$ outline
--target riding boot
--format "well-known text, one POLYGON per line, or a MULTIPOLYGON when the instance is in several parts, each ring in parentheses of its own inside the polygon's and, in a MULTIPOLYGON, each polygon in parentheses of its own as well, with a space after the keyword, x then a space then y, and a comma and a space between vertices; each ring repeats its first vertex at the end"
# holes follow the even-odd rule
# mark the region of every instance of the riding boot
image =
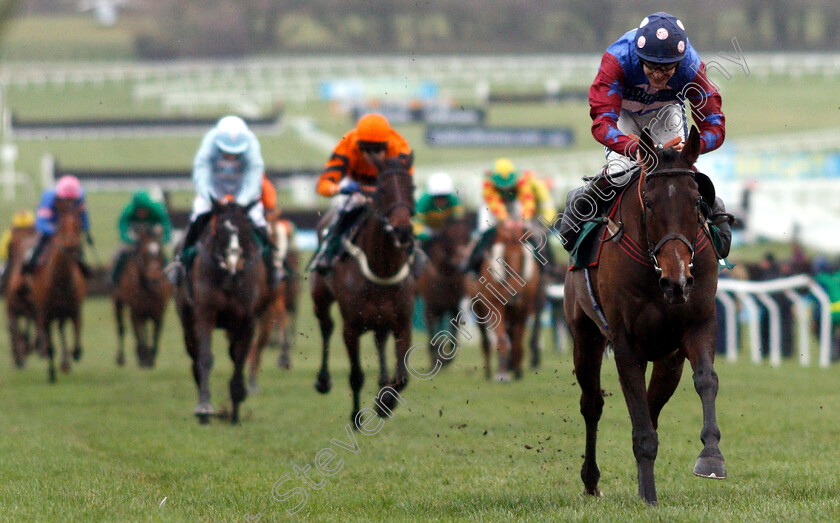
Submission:
POLYGON ((342 242, 345 232, 350 229, 355 220, 360 214, 363 208, 359 207, 355 208, 351 207, 339 211, 333 224, 329 226, 326 234, 322 242, 311 263, 311 267, 321 274, 326 274, 331 270, 335 260, 340 257, 342 248, 342 242))
POLYGON ((716 228, 717 232, 716 237, 713 237, 717 253, 722 259, 728 256, 731 246, 732 232, 731 225, 734 220, 733 216, 726 212, 722 199, 716 196, 709 220, 712 225, 712 229, 716 228))
POLYGON ((256 235, 262 244, 262 258, 265 265, 268 290, 274 290, 279 283, 283 279, 285 275, 277 265, 274 258, 275 248, 266 227, 256 227, 255 230, 256 235))
POLYGON ((476 275, 480 272, 487 250, 495 240, 496 234, 496 230, 494 227, 483 232, 465 263, 461 268, 462 272, 466 274, 472 273, 472 274, 476 275))
POLYGON ((194 249, 195 244, 206 226, 212 217, 212 212, 207 212, 197 216, 189 225, 182 246, 181 251, 175 255, 172 262, 168 265, 164 271, 168 279, 173 285, 178 286, 181 280, 186 274, 186 267, 184 261, 191 253, 187 251, 194 249))
POLYGON ((49 242, 51 236, 46 234, 41 234, 38 239, 38 241, 29 253, 22 267, 22 274, 33 274, 39 258, 45 247, 49 242))

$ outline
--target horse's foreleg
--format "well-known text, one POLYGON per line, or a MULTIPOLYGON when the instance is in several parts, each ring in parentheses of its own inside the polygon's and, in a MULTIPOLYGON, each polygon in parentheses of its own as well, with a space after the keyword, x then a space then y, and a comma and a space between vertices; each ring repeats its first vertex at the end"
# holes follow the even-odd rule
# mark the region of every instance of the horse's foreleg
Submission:
POLYGON ((724 479, 726 475, 725 460, 719 448, 721 434, 716 419, 716 409, 715 402, 718 389, 718 376, 714 369, 713 363, 714 355, 714 325, 710 332, 703 336, 689 337, 684 341, 686 353, 694 372, 693 377, 695 389, 700 397, 703 411, 703 427, 701 431, 701 437, 704 447, 699 456, 694 468, 694 474, 703 477, 718 479, 724 479))
POLYGON ((132 325, 136 342, 136 354, 139 367, 148 367, 149 351, 149 346, 146 334, 144 318, 132 311, 131 316, 132 325))
POLYGON ((81 310, 81 302, 78 303, 79 307, 74 313, 72 318, 74 329, 74 348, 72 354, 74 361, 80 361, 83 352, 81 340, 82 325, 81 310))
POLYGON ((493 342, 497 351, 499 361, 499 365, 496 379, 500 382, 505 383, 510 381, 509 371, 511 366, 512 357, 511 356, 512 351, 511 340, 506 327, 504 317, 495 329, 488 331, 492 334, 493 342))
MULTIPOLYGON (((244 381, 243 370, 246 358, 254 336, 254 321, 248 321, 245 325, 235 331, 229 331, 230 351, 230 356, 234 364, 234 371, 229 385, 232 404, 231 424, 237 424, 239 421, 239 408, 241 403, 247 396, 247 391, 244 381)), ((266 341, 268 332, 266 329, 266 341)))
POLYGON ((351 420, 357 430, 360 428, 357 416, 360 410, 360 401, 359 396, 364 383, 364 374, 362 370, 360 360, 359 339, 360 333, 345 322, 343 331, 344 339, 350 363, 350 370, 349 381, 353 396, 353 408, 351 412, 351 420))
POLYGON ((196 317, 194 327, 196 347, 196 356, 193 362, 194 373, 198 386, 198 402, 193 412, 198 418, 200 423, 205 424, 209 422, 209 416, 215 413, 214 409, 210 401, 209 377, 213 364, 213 357, 211 343, 213 330, 215 326, 212 320, 196 317))
POLYGON ((528 318, 525 311, 517 311, 516 314, 511 315, 510 323, 511 356, 510 360, 515 379, 521 379, 522 375, 522 362, 524 355, 524 341, 528 318))
POLYGON ((322 363, 316 380, 315 387, 318 392, 323 394, 328 393, 331 389, 332 384, 328 366, 329 350, 330 339, 332 335, 334 327, 334 323, 330 315, 330 308, 333 302, 333 297, 322 283, 316 287, 317 283, 313 280, 313 287, 315 287, 312 293, 315 314, 318 320, 322 339, 322 363))
POLYGON ((50 339, 49 324, 43 314, 39 314, 36 320, 36 344, 40 353, 45 354, 48 359, 48 381, 53 384, 56 380, 56 372, 54 358, 54 348, 50 339))
POLYGON ((637 494, 649 504, 656 504, 657 498, 654 477, 654 465, 658 450, 658 436, 652 425, 650 412, 648 406, 645 378, 646 362, 640 355, 641 351, 636 349, 627 339, 613 340, 616 364, 632 424, 633 449, 637 464, 639 489, 637 494))
POLYGON ((67 342, 64 328, 65 326, 65 319, 58 319, 58 328, 59 338, 61 345, 62 354, 61 371, 67 374, 70 370, 70 351, 67 342))
POLYGON ((26 352, 25 342, 19 325, 19 320, 17 315, 10 312, 8 316, 8 329, 9 329, 13 360, 16 368, 23 368, 25 360, 26 352))
POLYGON ((124 345, 124 337, 125 331, 123 315, 124 303, 120 300, 114 300, 114 307, 117 330, 118 338, 118 349, 116 359, 117 366, 122 366, 125 364, 124 345))
POLYGON ((378 383, 379 387, 386 386, 390 381, 387 368, 386 355, 387 343, 389 331, 384 329, 375 330, 375 343, 377 351, 379 364, 379 374, 378 383))
POLYGON ((290 352, 292 348, 292 341, 296 331, 296 313, 291 310, 287 310, 287 323, 285 327, 281 329, 281 348, 280 355, 278 359, 278 366, 285 369, 291 369, 291 363, 290 352))
POLYGON ((658 418, 662 409, 672 396, 680 382, 685 356, 681 351, 654 363, 653 369, 648 388, 648 402, 651 418, 652 425, 655 430, 658 429, 658 418))
POLYGON ((581 388, 580 411, 585 420, 586 432, 586 438, 584 460, 581 471, 581 478, 584 484, 586 494, 596 496, 602 496, 598 486, 600 474, 596 456, 598 425, 602 414, 604 402, 600 379, 601 368, 606 341, 595 324, 581 314, 581 319, 569 325, 574 345, 574 362, 575 374, 581 388))
MULTIPOLYGON (((411 315, 402 319, 398 327, 394 329, 394 333, 396 350, 396 363, 394 381, 388 385, 395 390, 393 391, 400 392, 407 386, 408 378, 408 373, 405 360, 411 344, 411 315)), ((399 397, 391 392, 386 391, 378 394, 374 404, 374 410, 381 417, 392 417, 392 411, 396 408, 399 397)))
POLYGON ((149 366, 152 367, 155 365, 156 357, 158 353, 160 338, 162 332, 163 320, 162 314, 153 318, 153 336, 152 345, 149 362, 149 366))

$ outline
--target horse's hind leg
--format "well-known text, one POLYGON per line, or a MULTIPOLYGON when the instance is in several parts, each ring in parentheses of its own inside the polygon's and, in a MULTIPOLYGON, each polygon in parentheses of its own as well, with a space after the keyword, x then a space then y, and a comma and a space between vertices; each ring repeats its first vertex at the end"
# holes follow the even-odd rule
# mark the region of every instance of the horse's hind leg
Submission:
POLYGON ((312 295, 315 314, 318 320, 322 339, 322 363, 316 380, 315 387, 318 392, 323 394, 327 393, 331 390, 332 384, 328 366, 329 350, 330 339, 332 335, 334 327, 334 323, 330 315, 330 308, 334 300, 334 298, 320 277, 313 274, 312 295))
POLYGON ((716 479, 726 479, 725 460, 719 448, 719 443, 721 435, 716 419, 716 412, 715 401, 718 389, 718 376, 714 369, 713 363, 714 355, 714 326, 712 322, 710 331, 694 337, 688 337, 684 340, 685 350, 694 372, 693 377, 695 389, 701 398, 703 413, 703 427, 701 431, 701 437, 704 447, 699 456, 694 468, 694 474, 698 476, 716 479))
POLYGON ((268 342, 271 332, 273 323, 270 311, 266 311, 260 319, 256 337, 249 350, 247 358, 248 364, 248 383, 247 387, 249 392, 254 393, 259 391, 257 380, 260 370, 262 353, 268 342))
POLYGON ((124 338, 125 330, 123 314, 124 308, 124 303, 120 300, 114 300, 114 307, 117 330, 118 338, 118 349, 116 359, 117 366, 124 366, 125 362, 124 345, 124 338))
POLYGON ((596 325, 580 312, 581 318, 569 324, 574 346, 574 360, 575 374, 581 388, 580 411, 585 420, 586 430, 586 439, 584 461, 581 471, 581 478, 584 484, 586 494, 597 496, 602 496, 598 486, 600 475, 596 455, 598 424, 602 414, 604 402, 600 379, 601 369, 606 341, 596 325))
POLYGON ((203 318, 196 317, 194 326, 195 342, 193 361, 193 371, 198 387, 198 402, 193 412, 198 418, 200 424, 209 424, 209 417, 215 413, 210 400, 209 377, 213 364, 213 357, 211 343, 213 330, 215 326, 213 322, 203 318))
POLYGON ((379 387, 385 387, 390 381, 387 368, 386 355, 387 343, 389 331, 384 329, 375 330, 375 343, 378 355, 379 367, 379 376, 378 383, 379 387))
POLYGON ((26 354, 26 343, 25 341, 19 325, 19 317, 13 313, 9 313, 8 324, 8 329, 9 329, 13 360, 16 368, 20 369, 24 367, 24 365, 26 354))
POLYGON ((284 328, 280 327, 281 339, 281 346, 280 355, 278 359, 277 366, 286 369, 291 369, 291 362, 290 353, 292 346, 292 340, 296 330, 296 313, 291 310, 287 311, 288 317, 287 325, 284 328))
POLYGON ((149 345, 146 334, 145 321, 139 314, 135 314, 132 310, 131 317, 136 343, 136 351, 138 366, 142 368, 148 367, 149 351, 149 345))
POLYGON ((152 319, 153 325, 153 334, 152 345, 149 356, 149 367, 154 367, 159 347, 160 338, 162 331, 163 320, 162 314, 152 319))

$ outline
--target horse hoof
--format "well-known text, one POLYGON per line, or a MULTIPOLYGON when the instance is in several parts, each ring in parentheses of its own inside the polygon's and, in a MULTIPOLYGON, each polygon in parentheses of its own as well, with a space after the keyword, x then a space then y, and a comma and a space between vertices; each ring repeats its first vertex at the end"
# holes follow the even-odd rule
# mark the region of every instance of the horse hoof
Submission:
POLYGON ((194 414, 197 416, 207 416, 215 414, 215 411, 212 405, 208 402, 201 402, 196 405, 194 409, 194 414))
POLYGON ((523 373, 521 369, 518 369, 514 371, 514 378, 515 380, 519 380, 522 379, 523 373))
POLYGON ((315 383, 315 387, 318 392, 322 394, 325 394, 330 392, 332 385, 331 379, 327 378, 328 379, 319 379, 315 383))
POLYGON ((291 369, 291 367, 290 358, 286 355, 284 354, 279 357, 278 362, 277 364, 279 368, 282 368, 287 370, 291 369))
POLYGON ((116 363, 118 366, 123 367, 125 364, 125 360, 124 356, 120 355, 116 358, 116 363))
POLYGON ((56 381, 56 374, 54 369, 50 368, 48 372, 48 379, 49 383, 55 383, 56 381))
POLYGON ((598 498, 603 498, 603 494, 597 486, 594 490, 585 489, 584 494, 588 496, 592 496, 598 498))
POLYGON ((203 414, 199 414, 198 416, 197 414, 199 424, 202 425, 206 425, 210 423, 210 419, 209 415, 203 414))
POLYGON ((724 457, 701 457, 698 458, 693 471, 694 475, 701 477, 721 480, 726 479, 726 471, 724 457))
POLYGON ((75 348, 72 354, 74 361, 78 361, 81 359, 82 353, 82 349, 80 346, 75 348))
POLYGON ((506 372, 499 372, 496 377, 496 381, 500 383, 509 383, 511 380, 510 375, 506 372))

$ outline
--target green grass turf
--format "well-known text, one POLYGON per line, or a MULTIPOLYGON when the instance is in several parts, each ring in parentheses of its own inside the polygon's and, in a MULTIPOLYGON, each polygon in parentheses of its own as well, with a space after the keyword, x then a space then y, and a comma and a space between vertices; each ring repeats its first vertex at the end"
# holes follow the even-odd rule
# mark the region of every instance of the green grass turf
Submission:
MULTIPOLYGON (((579 473, 584 442, 583 422, 578 412, 579 391, 568 354, 547 353, 542 370, 527 373, 522 381, 504 385, 484 381, 477 345, 467 344, 451 367, 430 381, 412 380, 403 394, 406 403, 376 436, 356 435, 358 453, 338 449, 342 470, 328 479, 310 469, 312 480, 325 482, 321 490, 307 489, 309 499, 297 517, 322 521, 370 520, 381 521, 513 520, 672 521, 838 520, 840 513, 836 467, 840 459, 837 386, 839 369, 802 368, 788 361, 779 368, 718 360, 720 387, 717 404, 729 477, 725 482, 696 478, 690 473, 700 449, 701 409, 688 370, 661 418, 656 474, 660 505, 652 509, 637 499, 629 420, 612 360, 605 361, 603 386, 608 395, 599 433, 602 500, 583 497, 579 473)), ((278 495, 302 484, 292 467, 313 465, 316 454, 334 439, 349 440, 345 431, 350 409, 346 356, 338 336, 334 339, 332 361, 334 387, 330 395, 317 395, 312 386, 319 362, 318 337, 307 300, 303 304, 291 372, 274 368, 277 351, 266 352, 260 392, 243 403, 243 423, 235 428, 218 420, 200 427, 191 414, 197 396, 175 316, 170 307, 157 369, 140 371, 131 352, 126 368, 116 368, 114 326, 109 303, 92 299, 85 304, 84 358, 54 385, 46 384, 46 363, 33 355, 23 371, 12 370, 6 337, 0 339, 0 397, 4 398, 0 430, 0 501, 4 519, 36 521, 69 520, 240 520, 247 514, 261 513, 264 521, 284 520, 295 501, 278 502, 272 498, 272 484, 289 474, 278 495)), ((211 385, 215 406, 225 406, 231 365, 218 335, 211 385)), ((376 365, 372 342, 365 337, 363 406, 369 406, 376 391, 376 365)))

